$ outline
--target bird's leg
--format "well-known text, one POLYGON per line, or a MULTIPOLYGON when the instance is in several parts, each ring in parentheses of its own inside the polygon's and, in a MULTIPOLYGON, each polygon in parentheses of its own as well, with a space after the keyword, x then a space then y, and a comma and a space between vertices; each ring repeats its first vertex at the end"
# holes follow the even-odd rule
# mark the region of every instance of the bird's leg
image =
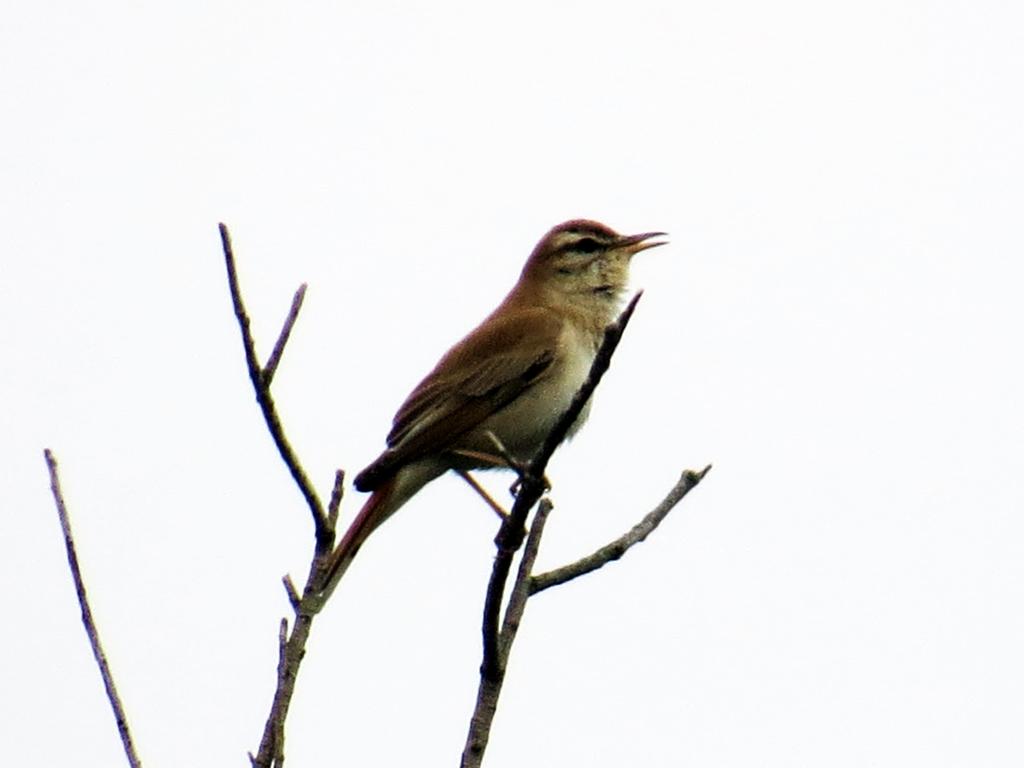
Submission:
MULTIPOLYGON (((519 490, 522 484, 523 478, 522 474, 520 474, 510 487, 509 491, 514 497, 518 495, 519 490)), ((545 474, 541 479, 544 486, 544 494, 551 490, 552 486, 550 481, 545 474)))
POLYGON ((467 483, 503 521, 509 514, 467 470, 457 469, 456 472, 467 483))
POLYGON ((508 460, 502 456, 475 450, 467 449, 455 449, 450 451, 451 455, 471 460, 472 465, 476 468, 485 469, 512 469, 516 471, 521 471, 517 464, 510 464, 508 460))
MULTIPOLYGON (((515 457, 509 452, 500 439, 493 431, 487 431, 486 435, 491 440, 499 454, 505 461, 509 467, 516 471, 518 476, 516 481, 511 485, 509 490, 513 497, 517 496, 524 476, 529 464, 522 461, 515 457)), ((551 484, 546 474, 541 478, 546 492, 551 489, 551 484)))
MULTIPOLYGON (((528 467, 528 462, 522 461, 510 453, 498 436, 491 431, 486 431, 486 435, 494 445, 496 450, 496 454, 468 449, 455 449, 450 452, 454 455, 469 459, 482 468, 512 469, 518 476, 517 480, 510 486, 510 492, 513 496, 517 494, 524 475, 528 467)), ((546 475, 542 478, 546 491, 551 489, 551 484, 546 475)), ((471 485, 475 487, 475 480, 471 481, 464 476, 471 485)))

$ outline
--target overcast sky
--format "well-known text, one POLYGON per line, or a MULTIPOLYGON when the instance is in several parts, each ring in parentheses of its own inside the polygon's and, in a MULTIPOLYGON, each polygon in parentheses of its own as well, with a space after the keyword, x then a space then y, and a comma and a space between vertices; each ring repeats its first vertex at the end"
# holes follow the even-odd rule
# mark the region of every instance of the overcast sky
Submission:
MULTIPOLYGON (((96 616, 146 765, 240 766, 257 746, 273 685, 278 620, 288 612, 280 576, 304 574, 313 538, 308 513, 277 456, 254 402, 227 293, 216 222, 230 225, 260 350, 267 355, 297 285, 309 282, 308 297, 274 386, 289 437, 325 496, 336 466, 355 474, 379 453, 396 406, 442 352, 501 300, 539 236, 565 218, 594 217, 623 232, 667 230, 672 244, 637 257, 633 280, 646 291, 584 430, 550 465, 555 506, 539 564, 555 567, 618 535, 657 502, 685 467, 715 467, 653 537, 619 563, 531 602, 514 653, 486 764, 493 766, 1006 766, 1023 764, 1024 416, 1021 393, 1024 12, 1017 3, 971 2, 468 3, 437 1, 417 9, 401 3, 20 3, 0 24, 0 400, 0 712, 9 764, 114 766, 124 759, 79 619, 41 455, 45 446, 57 453, 96 616)), ((437 481, 371 539, 315 627, 288 726, 289 765, 455 766, 463 744, 480 662, 479 621, 495 521, 461 482, 437 481)), ((350 517, 361 501, 353 490, 342 507, 350 517)))

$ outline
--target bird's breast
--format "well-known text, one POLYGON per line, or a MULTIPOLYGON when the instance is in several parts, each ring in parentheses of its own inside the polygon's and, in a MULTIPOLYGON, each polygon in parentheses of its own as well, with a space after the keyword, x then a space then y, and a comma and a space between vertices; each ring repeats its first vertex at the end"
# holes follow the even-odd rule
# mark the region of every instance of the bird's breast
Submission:
MULTIPOLYGON (((592 338, 567 324, 561 335, 552 365, 540 379, 505 408, 491 416, 482 426, 484 430, 494 431, 513 455, 523 460, 529 460, 536 453, 543 441, 569 406, 588 375, 595 356, 596 346, 592 338)), ((587 418, 590 406, 589 401, 580 416, 569 431, 573 434, 587 418)))

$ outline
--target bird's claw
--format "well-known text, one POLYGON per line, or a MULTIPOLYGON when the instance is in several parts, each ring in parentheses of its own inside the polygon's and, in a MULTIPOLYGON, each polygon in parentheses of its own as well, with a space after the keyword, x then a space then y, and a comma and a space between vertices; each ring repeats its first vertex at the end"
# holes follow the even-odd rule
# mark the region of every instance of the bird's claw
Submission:
MULTIPOLYGON (((509 488, 510 493, 513 497, 517 496, 522 485, 526 471, 526 467, 522 466, 513 467, 518 474, 517 478, 509 488)), ((541 477, 544 488, 544 494, 551 490, 552 485, 546 474, 541 477)))

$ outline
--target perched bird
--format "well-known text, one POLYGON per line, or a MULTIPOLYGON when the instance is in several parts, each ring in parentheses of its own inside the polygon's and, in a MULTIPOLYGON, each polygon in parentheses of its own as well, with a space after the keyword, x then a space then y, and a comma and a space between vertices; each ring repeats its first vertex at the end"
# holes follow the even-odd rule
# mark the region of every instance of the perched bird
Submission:
MULTIPOLYGON (((624 236, 602 224, 587 220, 570 220, 551 229, 535 247, 510 293, 480 325, 452 347, 412 392, 398 410, 383 453, 355 478, 355 488, 371 494, 332 554, 326 584, 332 583, 347 568, 368 536, 425 485, 450 469, 465 470, 504 466, 489 432, 498 438, 508 454, 524 461, 531 459, 587 377, 606 328, 616 318, 627 283, 631 257, 643 250, 665 244, 660 231, 624 236)), ((570 432, 575 432, 588 415, 589 402, 570 432)))

